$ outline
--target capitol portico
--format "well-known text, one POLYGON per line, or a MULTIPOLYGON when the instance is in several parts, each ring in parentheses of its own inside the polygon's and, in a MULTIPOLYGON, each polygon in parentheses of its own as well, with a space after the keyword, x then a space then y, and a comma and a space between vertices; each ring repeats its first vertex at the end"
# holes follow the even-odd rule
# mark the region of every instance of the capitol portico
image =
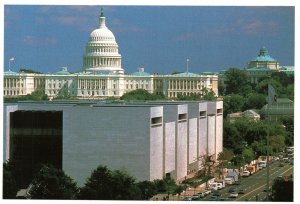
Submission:
POLYGON ((144 68, 138 68, 137 72, 129 74, 125 74, 121 64, 122 59, 114 34, 110 31, 106 25, 106 20, 102 8, 99 17, 99 27, 91 32, 86 46, 86 50, 83 59, 83 68, 81 72, 74 73, 70 73, 66 67, 62 67, 60 71, 52 74, 45 74, 29 73, 8 71, 4 72, 4 97, 14 97, 29 94, 36 90, 42 90, 50 97, 56 97, 65 94, 79 98, 96 98, 119 97, 128 92, 138 89, 144 89, 151 93, 158 94, 163 94, 168 98, 176 97, 180 94, 182 95, 201 94, 204 89, 212 91, 218 96, 218 74, 210 72, 198 73, 185 72, 174 74, 161 75, 157 74, 151 74, 146 72, 144 68))

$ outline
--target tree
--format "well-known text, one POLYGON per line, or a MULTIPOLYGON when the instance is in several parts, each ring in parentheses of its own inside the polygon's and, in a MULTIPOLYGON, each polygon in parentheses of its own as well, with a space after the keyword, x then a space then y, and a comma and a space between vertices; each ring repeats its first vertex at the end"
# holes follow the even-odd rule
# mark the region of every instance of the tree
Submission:
POLYGON ((41 72, 29 69, 20 69, 19 72, 22 73, 20 72, 27 73, 32 73, 43 74, 41 72))
POLYGON ((224 121, 223 143, 225 148, 231 149, 236 153, 238 149, 242 148, 244 143, 244 139, 242 135, 239 132, 237 128, 236 128, 234 123, 230 123, 229 121, 225 120, 224 121))
POLYGON ((240 96, 242 95, 234 94, 229 94, 231 95, 224 96, 223 100, 224 112, 224 117, 228 116, 226 115, 228 114, 242 111, 245 101, 244 97, 240 96))
POLYGON ((59 200, 66 199, 74 199, 77 197, 75 197, 78 191, 78 189, 75 182, 61 170, 57 169, 50 165, 43 165, 39 172, 35 175, 30 188, 29 193, 32 199, 61 199, 59 200))
POLYGON ((215 162, 212 160, 211 156, 206 155, 202 155, 204 156, 201 156, 197 159, 200 163, 200 170, 196 173, 196 177, 199 178, 206 183, 206 187, 208 187, 208 181, 214 176, 212 170, 213 172, 213 167, 215 162))
POLYGON ((274 135, 276 136, 271 136, 270 139, 270 144, 272 148, 273 152, 278 152, 284 149, 285 145, 285 137, 281 135, 274 135))
POLYGON ((147 91, 143 89, 136 89, 136 90, 129 92, 128 92, 124 94, 119 98, 122 100, 157 100, 166 98, 162 94, 158 95, 152 94, 147 91))
POLYGON ((225 94, 239 94, 241 95, 245 94, 245 90, 251 91, 251 87, 249 84, 247 74, 245 70, 241 70, 238 68, 229 68, 224 74, 225 79, 224 84, 225 82, 225 94))
POLYGON ((242 157, 243 155, 244 160, 246 163, 250 163, 255 157, 255 155, 251 147, 246 147, 248 148, 244 148, 242 152, 242 157))
POLYGON ((255 93, 253 93, 249 95, 246 100, 244 105, 243 110, 252 109, 261 109, 266 103, 266 95, 255 93))
POLYGON ((118 170, 112 171, 105 166, 100 165, 94 170, 83 187, 80 189, 79 198, 89 200, 136 200, 141 199, 141 193, 138 187, 135 183, 135 179, 126 172, 118 170))
POLYGON ((282 91, 282 85, 277 81, 271 78, 266 78, 268 79, 265 79, 261 81, 257 84, 255 88, 257 92, 258 93, 266 95, 268 94, 268 84, 271 84, 274 88, 275 89, 277 94, 280 94, 282 91))
POLYGON ((267 141, 254 141, 251 145, 252 148, 255 153, 256 151, 256 155, 259 156, 266 156, 267 154, 268 149, 269 149, 269 153, 271 154, 272 153, 272 149, 270 146, 269 148, 267 147, 266 142, 267 141))
POLYGON ((13 174, 12 170, 9 164, 10 163, 4 163, 3 166, 3 199, 15 199, 16 197, 17 189, 17 185, 14 177, 13 174))
POLYGON ((289 202, 293 202, 293 183, 293 179, 291 178, 284 178, 280 179, 276 179, 272 187, 272 200, 275 201, 289 202))
POLYGON ((143 181, 138 183, 137 184, 137 185, 141 192, 141 199, 144 200, 148 200, 152 197, 157 194, 157 190, 155 185, 154 182, 148 181, 143 181))

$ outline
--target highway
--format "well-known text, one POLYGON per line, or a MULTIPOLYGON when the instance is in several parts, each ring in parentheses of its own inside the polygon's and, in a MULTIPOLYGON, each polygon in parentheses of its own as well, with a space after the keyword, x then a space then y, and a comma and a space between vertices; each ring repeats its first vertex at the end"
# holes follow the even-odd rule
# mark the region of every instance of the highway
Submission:
MULTIPOLYGON (((240 185, 228 185, 224 188, 220 190, 219 191, 221 195, 221 198, 225 198, 228 201, 263 201, 266 199, 267 191, 266 193, 267 183, 266 185, 267 179, 266 177, 267 173, 267 168, 263 168, 263 169, 258 171, 252 175, 248 177, 243 177, 240 179, 241 183, 240 185), (244 190, 244 194, 238 194, 240 195, 236 198, 229 198, 230 193, 227 191, 232 187, 238 190, 242 189, 244 190)), ((283 167, 279 166, 280 161, 278 161, 271 163, 269 168, 270 178, 270 188, 272 187, 273 181, 273 180, 279 176, 288 176, 292 174, 293 174, 293 165, 288 164, 290 163, 285 163, 283 167)), ((210 195, 200 200, 205 200, 207 201, 212 196, 210 195)))

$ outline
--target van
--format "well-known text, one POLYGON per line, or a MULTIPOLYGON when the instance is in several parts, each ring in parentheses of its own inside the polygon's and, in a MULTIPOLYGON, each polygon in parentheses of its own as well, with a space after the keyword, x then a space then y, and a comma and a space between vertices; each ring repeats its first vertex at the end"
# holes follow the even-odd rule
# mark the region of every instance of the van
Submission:
POLYGON ((211 183, 210 185, 210 189, 214 190, 218 190, 223 188, 223 187, 222 183, 211 183))
POLYGON ((267 161, 260 161, 259 164, 258 164, 260 169, 265 168, 266 168, 267 164, 267 161))

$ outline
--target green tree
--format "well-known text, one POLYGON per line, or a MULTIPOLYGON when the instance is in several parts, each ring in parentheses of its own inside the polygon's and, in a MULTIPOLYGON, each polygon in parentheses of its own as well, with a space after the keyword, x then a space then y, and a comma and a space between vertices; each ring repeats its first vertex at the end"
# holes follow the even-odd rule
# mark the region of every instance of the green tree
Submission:
POLYGON ((196 178, 198 178, 202 180, 202 181, 206 183, 206 187, 208 187, 208 182, 212 177, 213 179, 214 163, 216 163, 212 160, 211 156, 205 155, 198 157, 198 161, 200 162, 200 169, 196 174, 196 178))
POLYGON ((245 70, 242 70, 238 68, 229 68, 224 74, 225 79, 224 84, 225 82, 225 94, 239 94, 241 95, 246 94, 245 91, 251 91, 251 87, 249 84, 247 74, 245 70))
POLYGON ((270 144, 272 148, 273 152, 278 152, 284 149, 285 145, 285 137, 281 135, 274 135, 276 136, 271 136, 270 139, 270 144))
POLYGON ((147 91, 143 89, 136 89, 136 90, 129 92, 126 93, 119 98, 122 100, 160 100, 165 98, 164 95, 161 94, 159 95, 152 94, 147 91))
POLYGON ((253 93, 249 95, 248 96, 246 100, 244 105, 243 110, 254 109, 261 109, 266 103, 266 95, 255 93, 253 93))
POLYGON ((261 81, 257 84, 255 88, 257 92, 258 93, 263 94, 267 96, 268 94, 268 84, 271 84, 274 88, 276 92, 276 94, 278 94, 279 95, 282 91, 282 85, 277 81, 271 78, 266 78, 268 79, 265 79, 261 81))
POLYGON ((267 154, 268 149, 269 149, 269 153, 272 154, 272 147, 270 147, 268 148, 266 144, 266 141, 254 141, 251 145, 252 148, 255 153, 256 151, 256 155, 259 156, 266 156, 267 154))
POLYGON ((235 94, 229 94, 231 95, 224 96, 223 101, 224 113, 224 117, 228 116, 226 115, 228 114, 242 111, 243 107, 245 103, 245 99, 241 95, 235 94))
POLYGON ((280 119, 281 122, 285 128, 287 132, 286 136, 285 137, 285 144, 289 146, 293 146, 294 144, 294 117, 288 116, 282 116, 280 119))
POLYGON ((3 199, 15 199, 16 197, 17 189, 17 185, 14 177, 13 174, 12 170, 9 164, 10 163, 4 163, 3 166, 3 199))
POLYGON ((284 178, 282 179, 276 179, 273 184, 272 187, 272 201, 290 202, 293 202, 293 194, 294 190, 293 185, 294 185, 293 180, 292 178, 284 178))
POLYGON ((224 121, 224 126, 223 131, 224 129, 223 136, 223 143, 225 148, 231 149, 236 153, 238 149, 242 148, 244 144, 244 139, 240 133, 239 132, 237 128, 236 128, 234 123, 230 123, 229 121, 225 120, 224 121))
POLYGON ((138 182, 137 185, 141 192, 141 199, 144 200, 148 200, 152 197, 157 194, 157 190, 155 185, 154 182, 148 181, 141 181, 143 182, 138 182))
POLYGON ((295 85, 293 84, 289 84, 288 86, 287 84, 287 88, 286 86, 285 92, 287 96, 290 100, 294 101, 294 89, 295 85))
POLYGON ((248 148, 244 148, 242 152, 242 157, 243 155, 244 160, 246 163, 250 163, 251 161, 255 159, 255 155, 251 147, 246 147, 248 148))
POLYGON ((50 166, 44 165, 36 175, 35 175, 30 187, 29 194, 30 194, 32 199, 75 199, 75 197, 78 191, 78 189, 75 182, 61 170, 57 169, 52 166, 50 166))
POLYGON ((79 197, 80 199, 93 200, 137 200, 141 199, 141 191, 135 183, 135 179, 126 172, 118 170, 112 171, 105 166, 100 165, 92 173, 85 184, 80 190, 79 197))

